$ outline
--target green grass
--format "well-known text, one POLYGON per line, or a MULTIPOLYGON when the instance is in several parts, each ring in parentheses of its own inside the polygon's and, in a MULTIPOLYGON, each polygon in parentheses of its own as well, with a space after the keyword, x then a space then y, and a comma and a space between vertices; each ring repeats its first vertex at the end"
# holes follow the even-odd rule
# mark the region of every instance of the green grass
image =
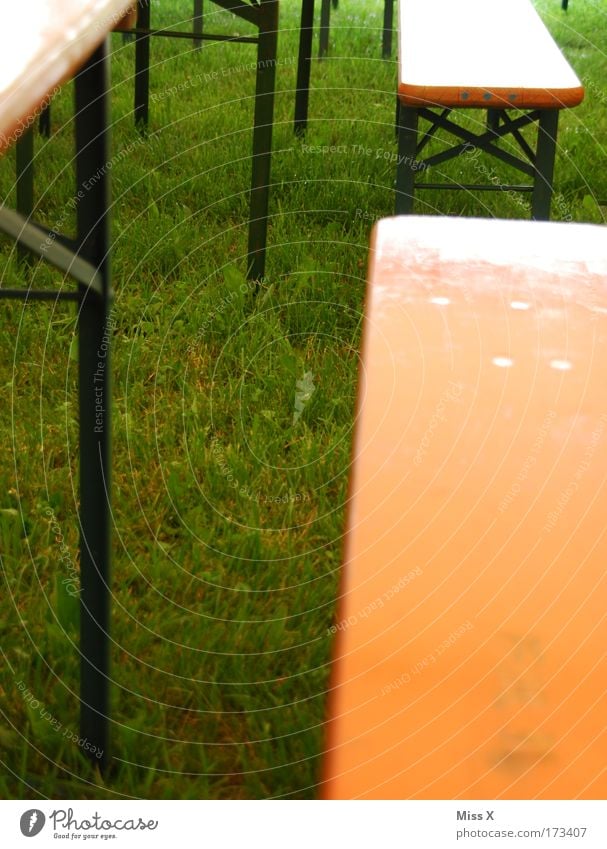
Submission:
MULTIPOLYGON (((0 465, 0 545, 4 590, 0 661, 0 795, 7 798, 214 798, 313 797, 317 791, 331 644, 328 634, 338 588, 370 222, 393 211, 395 61, 381 61, 381 0, 345 1, 333 16, 330 58, 314 65, 308 138, 296 140, 291 131, 299 1, 282 0, 268 275, 257 298, 244 283, 253 74, 240 68, 256 59, 253 46, 210 43, 196 53, 188 42, 153 42, 151 134, 142 143, 131 121, 133 47, 113 36, 113 147, 115 327, 113 343, 114 406, 113 769, 104 780, 63 732, 78 732, 78 607, 63 581, 77 569, 77 427, 74 311, 65 306, 1 304, 0 424, 3 448, 0 465), (313 380, 313 391, 294 421, 297 381, 313 380), (169 90, 189 78, 189 86, 178 93, 169 90)), ((607 62, 593 38, 606 24, 601 3, 573 2, 566 17, 555 0, 540 0, 538 8, 588 89, 585 104, 562 115, 553 218, 602 223, 607 187, 605 148, 607 141, 607 62)), ((72 229, 72 90, 68 83, 54 103, 52 141, 36 140, 38 218, 49 225, 72 229)), ((442 192, 419 195, 419 213, 526 217, 517 196, 442 192)), ((2 245, 2 285, 20 285, 28 278, 5 240, 2 245)), ((479 182, 474 163, 460 160, 445 167, 444 178, 479 182)), ((62 276, 39 263, 30 268, 33 286, 63 286, 62 276)), ((12 153, 0 165, 0 197, 14 203, 12 153)), ((209 3, 208 30, 247 31, 209 3)), ((507 179, 509 169, 486 164, 507 179)), ((185 18, 191 3, 179 2, 185 18)))

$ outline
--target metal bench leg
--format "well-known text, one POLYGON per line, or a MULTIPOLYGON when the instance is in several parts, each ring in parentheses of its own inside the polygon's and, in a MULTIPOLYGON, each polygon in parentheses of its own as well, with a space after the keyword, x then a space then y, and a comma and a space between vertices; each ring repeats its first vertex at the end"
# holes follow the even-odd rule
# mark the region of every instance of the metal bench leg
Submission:
POLYGON ((532 198, 532 219, 537 220, 549 220, 553 185, 553 179, 559 110, 542 110, 539 121, 534 183, 532 198))
MULTIPOLYGON (((34 200, 34 166, 33 162, 34 150, 34 138, 33 125, 22 133, 16 144, 16 210, 27 219, 33 214, 34 200)), ((18 245, 16 254, 21 262, 28 263, 30 258, 27 250, 18 245)))
POLYGON ((279 5, 278 0, 265 0, 259 8, 260 17, 253 142, 252 169, 252 183, 250 201, 250 212, 247 271, 249 279, 258 280, 264 277, 267 233, 273 121, 277 47, 279 5))
POLYGON ((395 214, 408 214, 413 211, 415 171, 411 167, 416 160, 417 147, 418 113, 417 109, 400 105, 398 117, 398 158, 396 179, 395 214))
MULTIPOLYGON (((194 34, 201 35, 203 31, 203 0, 194 0, 193 29, 194 34)), ((193 42, 194 48, 198 50, 202 48, 202 40, 198 39, 194 39, 193 42)))
MULTIPOLYGON (((150 35, 137 33, 135 41, 135 90, 134 109, 135 123, 142 132, 147 129, 149 118, 149 77, 150 55, 150 35)), ((138 0, 137 17, 137 28, 149 30, 150 26, 150 9, 149 0, 138 0)))
POLYGON ((41 112, 39 118, 39 131, 40 135, 46 138, 49 138, 51 133, 51 108, 49 103, 41 112))
POLYGON ((33 164, 34 142, 33 127, 29 127, 20 136, 16 144, 16 210, 25 217, 31 216, 33 209, 33 190, 34 168, 33 164))
POLYGON ((384 17, 382 43, 382 58, 390 58, 392 53, 393 14, 393 6, 394 0, 384 0, 384 17))
POLYGON ((499 128, 499 124, 501 115, 501 110, 491 108, 487 110, 487 130, 495 131, 499 128))
POLYGON ((297 78, 295 102, 294 130, 297 135, 302 135, 307 128, 311 67, 314 15, 314 0, 302 0, 297 78))
POLYGON ((95 52, 75 79, 76 172, 78 189, 84 193, 77 207, 77 240, 79 255, 98 267, 102 280, 101 295, 81 284, 78 322, 79 344, 80 516, 81 619, 80 624, 81 675, 80 682, 80 735, 96 749, 88 751, 92 761, 104 769, 109 761, 109 649, 110 581, 110 349, 111 332, 109 306, 110 301, 109 234, 109 175, 105 166, 109 160, 108 59, 107 43, 103 43, 95 52))
POLYGON ((322 0, 321 7, 321 14, 319 38, 319 51, 318 56, 320 60, 328 55, 329 47, 330 20, 331 6, 331 0, 322 0))

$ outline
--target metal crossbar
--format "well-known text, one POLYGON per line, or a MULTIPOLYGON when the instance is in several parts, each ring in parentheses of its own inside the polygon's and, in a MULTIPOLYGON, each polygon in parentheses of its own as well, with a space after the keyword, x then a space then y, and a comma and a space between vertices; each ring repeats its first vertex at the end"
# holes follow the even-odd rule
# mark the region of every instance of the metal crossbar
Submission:
MULTIPOLYGON (((17 243, 38 256, 43 257, 54 267, 68 274, 83 285, 94 290, 98 295, 102 296, 103 282, 99 270, 92 264, 78 255, 57 239, 57 234, 43 226, 33 223, 16 211, 0 206, 0 230, 10 237, 17 243), (49 239, 50 234, 53 238, 49 239)), ((0 297, 6 297, 5 290, 0 288, 0 297)), ((24 290, 33 293, 29 296, 37 297, 32 290, 24 290)))
MULTIPOLYGON (((431 126, 424 134, 417 146, 417 153, 418 155, 431 140, 435 134, 440 125, 437 120, 432 120, 431 126)), ((446 119, 452 111, 450 108, 446 108, 440 113, 440 117, 446 119)), ((432 113, 432 114, 434 118, 434 113, 432 113)))
MULTIPOLYGON (((433 130, 440 128, 447 130, 450 134, 465 141, 463 145, 457 145, 428 158, 424 162, 428 167, 443 163, 468 151, 473 147, 484 151, 527 174, 532 177, 534 173, 534 166, 500 148, 494 143, 499 139, 506 137, 514 131, 537 121, 540 115, 539 111, 525 114, 514 120, 480 134, 476 134, 462 127, 442 114, 438 115, 430 109, 420 108, 418 114, 433 124, 433 130)), ((532 163, 536 157, 532 152, 532 163)))
POLYGON ((210 0, 216 5, 247 21, 252 24, 258 26, 259 24, 257 15, 259 10, 263 4, 264 0, 258 0, 254 3, 245 3, 240 0, 210 0))
POLYGON ((214 34, 194 31, 188 32, 166 29, 147 29, 136 27, 128 30, 128 34, 159 37, 180 38, 196 41, 211 41, 224 42, 247 43, 258 44, 258 38, 254 36, 246 36, 214 34))
POLYGON ((498 112, 496 119, 498 127, 500 121, 509 126, 511 135, 513 136, 530 162, 535 163, 535 153, 520 132, 519 128, 510 118, 507 114, 501 114, 498 112))
POLYGON ((80 297, 79 293, 75 291, 68 292, 48 290, 18 289, 6 288, 3 287, 0 291, 0 298, 5 299, 61 301, 59 300, 79 301, 80 297))
POLYGON ((443 189, 448 187, 449 190, 484 191, 490 192, 495 191, 515 191, 523 193, 528 192, 532 192, 534 187, 532 185, 520 184, 463 184, 457 183, 453 184, 439 183, 416 183, 416 189, 443 189))
POLYGON ((532 193, 532 218, 539 220, 549 219, 558 123, 558 109, 531 110, 513 119, 502 109, 491 108, 488 113, 487 130, 481 133, 475 133, 460 126, 449 117, 453 109, 443 109, 439 114, 429 107, 407 107, 399 101, 397 112, 397 131, 399 146, 396 179, 396 214, 412 213, 415 188, 466 189, 488 191, 501 191, 508 190, 532 193), (473 150, 481 150, 532 178, 533 185, 482 185, 416 182, 414 173, 448 161, 473 150), (421 161, 417 157, 439 128, 461 141, 421 161), (502 149, 496 142, 511 135, 524 155, 524 159, 502 149), (537 144, 535 152, 521 134, 523 127, 537 123, 537 144), (418 143, 418 127, 419 117, 430 123, 430 127, 418 143))

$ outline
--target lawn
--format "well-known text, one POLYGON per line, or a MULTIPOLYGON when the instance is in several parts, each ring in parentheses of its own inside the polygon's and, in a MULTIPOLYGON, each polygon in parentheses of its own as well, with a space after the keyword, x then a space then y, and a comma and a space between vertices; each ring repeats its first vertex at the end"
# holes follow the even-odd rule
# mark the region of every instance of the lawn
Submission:
MULTIPOLYGON (((142 139, 132 125, 134 45, 112 35, 114 252, 113 369, 113 767, 104 778, 85 758, 78 742, 78 619, 77 586, 77 418, 75 316, 69 305, 1 303, 0 342, 0 543, 3 595, 0 629, 0 796, 7 798, 309 798, 317 795, 334 612, 338 588, 355 399, 367 251, 371 224, 393 210, 395 62, 381 60, 382 0, 344 0, 333 14, 330 57, 313 66, 309 132, 303 140, 293 137, 292 124, 300 2, 282 0, 267 277, 256 294, 245 279, 246 235, 255 51, 251 44, 207 43, 196 52, 189 41, 158 39, 153 42, 150 134, 142 139)), ((561 116, 553 219, 603 223, 607 199, 607 61, 594 35, 605 32, 605 4, 573 0, 565 16, 557 0, 538 0, 537 7, 587 89, 586 102, 561 116)), ((36 138, 36 216, 50 227, 73 228, 72 85, 66 83, 52 105, 53 138, 36 138)), ((510 193, 423 192, 415 209, 422 214, 527 217, 526 201, 510 193)), ((23 266, 5 239, 1 245, 1 285, 71 286, 41 262, 23 266)), ((205 3, 207 31, 247 32, 247 25, 205 3)), ((189 0, 155 3, 154 23, 174 23, 192 11, 189 0)), ((479 183, 478 164, 460 158, 433 176, 479 183)), ((0 164, 0 197, 14 204, 12 152, 0 164)), ((485 177, 509 178, 508 168, 488 162, 485 177)), ((471 126, 485 119, 479 111, 470 115, 471 126)))

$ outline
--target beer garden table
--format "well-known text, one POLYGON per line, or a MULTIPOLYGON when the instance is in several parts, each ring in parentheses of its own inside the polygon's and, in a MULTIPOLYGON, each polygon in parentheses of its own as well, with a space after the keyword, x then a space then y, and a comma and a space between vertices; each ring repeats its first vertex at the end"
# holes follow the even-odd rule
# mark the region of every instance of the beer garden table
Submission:
POLYGON ((79 448, 80 457, 79 506, 81 587, 80 602, 80 733, 101 756, 96 759, 102 768, 108 764, 109 741, 110 504, 110 388, 109 327, 111 292, 109 221, 110 199, 110 169, 105 167, 110 158, 108 103, 109 99, 107 35, 129 10, 133 0, 32 0, 27 4, 12 3, 1 10, 0 49, 3 59, 0 77, 0 154, 28 133, 29 128, 48 102, 48 96, 65 81, 75 75, 75 105, 76 235, 72 237, 52 231, 4 205, 0 207, 0 232, 75 280, 76 288, 58 290, 0 286, 0 298, 30 301, 68 301, 76 304, 78 316, 79 448), (97 353, 103 348, 103 360, 97 353))

